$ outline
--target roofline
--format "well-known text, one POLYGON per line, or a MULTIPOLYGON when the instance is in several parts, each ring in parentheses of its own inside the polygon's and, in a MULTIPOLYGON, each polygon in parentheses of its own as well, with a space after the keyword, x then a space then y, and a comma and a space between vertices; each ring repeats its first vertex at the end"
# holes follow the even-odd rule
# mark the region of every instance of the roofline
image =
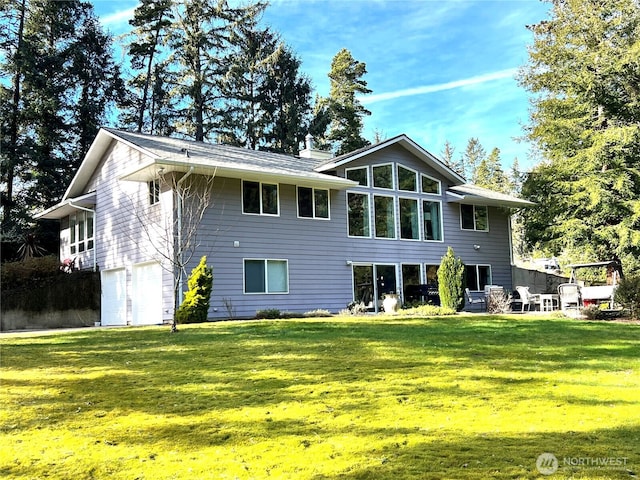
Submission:
POLYGON ((47 219, 54 220, 63 218, 78 210, 83 210, 77 207, 86 207, 86 205, 95 205, 96 193, 95 191, 73 198, 68 198, 49 208, 35 215, 34 218, 39 219, 47 219))
POLYGON ((436 169, 442 174, 450 179, 454 184, 462 184, 467 183, 465 179, 446 165, 440 160, 428 151, 419 145, 405 134, 402 134, 378 143, 335 158, 316 167, 316 171, 321 172, 339 167, 348 163, 395 144, 399 144, 414 154, 424 159, 427 158, 435 163, 436 169))

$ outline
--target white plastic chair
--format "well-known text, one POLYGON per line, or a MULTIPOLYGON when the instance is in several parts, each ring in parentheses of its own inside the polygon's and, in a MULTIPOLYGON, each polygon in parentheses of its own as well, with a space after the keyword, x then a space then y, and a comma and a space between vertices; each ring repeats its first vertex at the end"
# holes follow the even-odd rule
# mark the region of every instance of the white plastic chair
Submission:
POLYGON ((558 292, 560 300, 560 306, 563 311, 570 309, 578 309, 581 305, 581 297, 580 288, 578 284, 572 283, 567 283, 558 285, 558 292))
POLYGON ((524 312, 526 307, 528 307, 528 310, 531 311, 531 306, 537 304, 538 300, 538 296, 529 292, 529 287, 523 286, 516 286, 516 290, 520 296, 521 308, 521 312, 524 312))

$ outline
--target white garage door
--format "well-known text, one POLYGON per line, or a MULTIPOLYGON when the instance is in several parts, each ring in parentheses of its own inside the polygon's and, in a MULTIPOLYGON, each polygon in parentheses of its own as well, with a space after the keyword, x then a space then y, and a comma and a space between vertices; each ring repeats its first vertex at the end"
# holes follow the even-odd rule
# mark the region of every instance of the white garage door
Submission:
POLYGON ((101 272, 101 287, 102 291, 101 298, 101 325, 127 325, 126 316, 126 270, 123 268, 101 272))
POLYGON ((145 325, 158 324, 162 323, 162 268, 158 262, 133 265, 132 303, 133 309, 133 325, 145 325))

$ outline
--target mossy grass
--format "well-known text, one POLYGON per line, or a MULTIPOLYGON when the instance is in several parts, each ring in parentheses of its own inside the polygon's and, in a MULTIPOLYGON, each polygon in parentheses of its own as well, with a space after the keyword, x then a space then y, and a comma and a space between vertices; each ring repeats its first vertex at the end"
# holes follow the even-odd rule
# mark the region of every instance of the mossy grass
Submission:
POLYGON ((16 479, 219 479, 226 478, 357 479, 530 479, 543 477, 535 467, 538 455, 550 451, 560 460, 557 473, 547 478, 633 478, 640 473, 640 326, 631 324, 583 321, 536 316, 459 316, 428 319, 384 316, 248 321, 185 325, 174 335, 165 327, 99 329, 49 334, 0 337, 1 370, 0 375, 0 477, 16 479), (617 465, 573 465, 563 459, 617 458, 617 465))

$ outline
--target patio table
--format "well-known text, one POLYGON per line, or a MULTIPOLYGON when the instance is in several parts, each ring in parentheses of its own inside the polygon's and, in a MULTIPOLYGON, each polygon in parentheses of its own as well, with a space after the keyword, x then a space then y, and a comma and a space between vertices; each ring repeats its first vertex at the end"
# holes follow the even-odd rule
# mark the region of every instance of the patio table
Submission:
POLYGON ((559 304, 559 294, 539 294, 538 297, 539 297, 540 311, 545 312, 550 312, 555 310, 559 304))

